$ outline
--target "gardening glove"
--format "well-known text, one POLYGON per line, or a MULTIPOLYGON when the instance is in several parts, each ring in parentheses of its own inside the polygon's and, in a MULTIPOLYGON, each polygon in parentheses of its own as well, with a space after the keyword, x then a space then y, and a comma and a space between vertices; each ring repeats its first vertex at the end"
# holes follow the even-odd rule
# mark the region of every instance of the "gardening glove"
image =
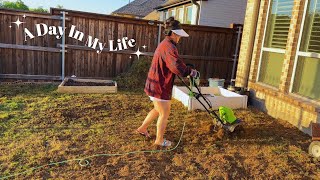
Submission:
POLYGON ((190 75, 191 77, 195 78, 199 78, 200 76, 200 72, 194 69, 192 69, 190 75))

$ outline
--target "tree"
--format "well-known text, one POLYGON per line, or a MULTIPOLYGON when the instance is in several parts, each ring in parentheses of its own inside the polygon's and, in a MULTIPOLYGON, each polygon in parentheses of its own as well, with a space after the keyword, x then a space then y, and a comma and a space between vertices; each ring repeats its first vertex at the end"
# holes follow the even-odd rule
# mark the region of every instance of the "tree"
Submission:
POLYGON ((46 13, 50 12, 46 9, 45 9, 41 6, 37 8, 30 8, 26 5, 24 3, 22 0, 17 0, 16 2, 4 1, 0 0, 0 7, 5 8, 15 9, 20 10, 27 10, 37 12, 46 13))
POLYGON ((29 7, 27 5, 26 6, 22 0, 17 0, 16 2, 4 1, 1 3, 0 2, 1 6, 1 7, 6 8, 14 9, 23 10, 29 10, 29 7))
POLYGON ((32 9, 30 9, 30 11, 43 13, 47 13, 50 12, 46 9, 44 9, 41 5, 40 7, 32 9))
POLYGON ((56 8, 62 9, 65 8, 61 5, 57 5, 56 8))

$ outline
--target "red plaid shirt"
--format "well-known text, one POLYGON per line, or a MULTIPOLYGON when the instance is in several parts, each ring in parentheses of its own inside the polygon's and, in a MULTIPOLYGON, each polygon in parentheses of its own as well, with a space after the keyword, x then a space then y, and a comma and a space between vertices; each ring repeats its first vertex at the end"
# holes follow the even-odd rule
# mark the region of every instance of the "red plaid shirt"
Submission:
POLYGON ((169 37, 166 37, 159 45, 155 51, 151 66, 149 71, 144 90, 148 96, 150 96, 161 99, 166 100, 171 100, 172 92, 174 81, 175 75, 186 77, 191 73, 191 69, 184 64, 183 60, 179 56, 177 48, 176 43, 172 41, 169 37))

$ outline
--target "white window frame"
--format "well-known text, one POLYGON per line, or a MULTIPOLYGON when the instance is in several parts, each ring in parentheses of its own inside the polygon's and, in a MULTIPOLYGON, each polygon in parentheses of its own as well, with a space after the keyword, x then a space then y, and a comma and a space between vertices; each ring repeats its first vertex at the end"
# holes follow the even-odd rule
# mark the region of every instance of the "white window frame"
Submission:
POLYGON ((162 11, 164 12, 163 18, 163 21, 166 21, 169 17, 169 10, 162 11), (168 17, 167 18, 167 16, 168 16, 168 17))
POLYGON ((181 24, 184 24, 185 11, 184 10, 185 6, 184 5, 182 6, 178 8, 177 7, 177 12, 179 12, 177 19, 178 20, 179 20, 181 24), (181 21, 180 16, 181 16, 179 10, 181 10, 182 8, 182 12, 183 16, 182 15, 182 19, 181 21))
POLYGON ((193 5, 187 5, 189 6, 185 6, 185 14, 184 12, 185 16, 184 20, 185 18, 185 24, 187 21, 187 14, 188 10, 186 9, 191 8, 191 17, 190 24, 192 24, 193 20, 193 12, 194 8, 193 10, 193 5))
POLYGON ((318 53, 310 52, 306 52, 300 51, 300 49, 303 33, 305 31, 304 26, 305 28, 305 22, 307 11, 308 4, 310 0, 306 0, 305 4, 303 17, 300 29, 300 32, 298 41, 297 45, 297 49, 294 62, 293 72, 291 78, 289 93, 291 93, 301 97, 305 97, 306 96, 298 95, 293 92, 293 88, 297 66, 299 58, 299 56, 305 57, 318 58, 320 61, 320 54, 318 53))
MULTIPOLYGON (((272 0, 269 0, 268 8, 266 16, 266 21, 263 35, 263 39, 262 42, 260 55, 258 69, 257 74, 256 81, 262 84, 268 85, 263 82, 259 81, 260 74, 261 72, 262 56, 263 52, 271 52, 285 54, 286 50, 285 49, 275 48, 268 48, 264 47, 265 40, 269 17, 271 5, 272 0)), ((280 85, 280 83, 278 87, 271 86, 278 89, 280 85)))
MULTIPOLYGON (((267 30, 269 17, 271 5, 272 0, 269 0, 268 8, 266 18, 266 22, 263 35, 263 39, 262 42, 260 55, 258 69, 257 74, 256 81, 262 84, 267 85, 269 85, 265 83, 258 80, 261 80, 259 79, 261 71, 262 57, 263 52, 271 52, 275 53, 284 54, 286 53, 286 47, 285 49, 275 48, 270 48, 264 47, 265 42, 266 32, 267 30)), ((280 80, 280 83, 278 87, 274 87, 276 88, 279 89, 281 82, 280 80)), ((286 41, 286 45, 287 47, 287 43, 286 41)), ((294 11, 293 9, 292 11, 294 11)), ((271 86, 273 87, 275 86, 271 86)), ((294 6, 293 7, 294 9, 294 6)), ((288 42, 288 39, 287 40, 288 42)))
POLYGON ((171 16, 169 17, 172 17, 172 12, 174 12, 174 16, 173 16, 176 20, 176 16, 177 12, 176 14, 176 8, 174 8, 170 10, 171 16))

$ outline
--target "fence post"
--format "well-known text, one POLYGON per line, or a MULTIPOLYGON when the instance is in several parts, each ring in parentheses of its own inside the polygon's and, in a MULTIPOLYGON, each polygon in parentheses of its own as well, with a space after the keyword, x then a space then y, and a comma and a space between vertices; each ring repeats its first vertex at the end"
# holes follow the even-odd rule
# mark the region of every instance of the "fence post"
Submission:
MULTIPOLYGON (((62 62, 62 68, 61 66, 62 70, 61 77, 62 81, 64 80, 65 76, 65 51, 66 53, 65 48, 65 32, 62 37, 62 41, 61 45, 62 43, 61 47, 62 59, 61 58, 62 62)), ((60 12, 62 13, 62 27, 64 28, 66 25, 66 14, 68 14, 64 11, 60 12)))
POLYGON ((162 24, 160 24, 162 23, 158 24, 159 28, 158 33, 158 46, 161 42, 161 36, 162 28, 162 24))
POLYGON ((237 32, 236 30, 237 36, 237 41, 235 50, 235 54, 232 56, 234 57, 233 60, 234 61, 233 66, 232 74, 231 79, 231 83, 234 78, 235 78, 236 68, 237 63, 239 55, 240 44, 242 31, 243 27, 241 25, 237 25, 239 26, 236 26, 237 32))
MULTIPOLYGON (((158 32, 158 38, 157 36, 158 40, 157 38, 158 43, 157 41, 158 45, 157 43, 158 46, 161 42, 161 36, 162 28, 162 24, 157 22, 156 26, 157 25, 159 27, 158 32)), ((156 23, 152 20, 151 20, 147 23, 150 25, 153 25, 156 23)))

